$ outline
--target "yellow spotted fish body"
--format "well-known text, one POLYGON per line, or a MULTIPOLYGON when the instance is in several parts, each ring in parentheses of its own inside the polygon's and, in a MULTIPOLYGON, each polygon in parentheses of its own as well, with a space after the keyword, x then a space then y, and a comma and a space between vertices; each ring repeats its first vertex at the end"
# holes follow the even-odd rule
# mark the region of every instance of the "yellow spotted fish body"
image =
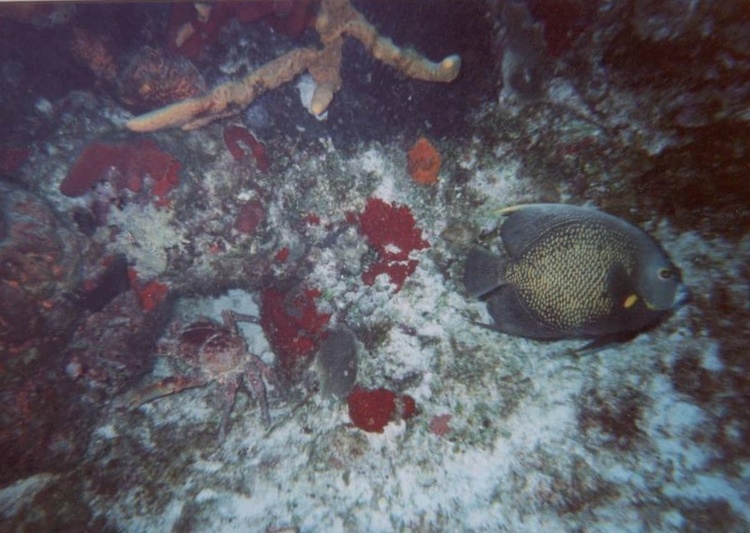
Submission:
POLYGON ((514 286, 518 296, 529 310, 537 316, 541 327, 554 332, 580 329, 613 311, 619 303, 614 300, 615 294, 608 290, 608 274, 611 265, 618 263, 622 265, 626 274, 630 276, 636 267, 635 247, 619 234, 597 224, 572 223, 541 236, 532 247, 524 251, 519 260, 509 264, 505 278, 508 283, 514 286))
POLYGON ((601 338, 607 341, 631 338, 641 331, 660 322, 677 304, 681 295, 679 273, 659 244, 641 230, 618 218, 596 210, 559 204, 533 204, 505 209, 500 213, 507 217, 501 228, 502 254, 497 255, 478 247, 471 251, 465 264, 464 283, 470 295, 484 298, 497 329, 506 333, 540 339, 555 339, 581 337, 601 338))

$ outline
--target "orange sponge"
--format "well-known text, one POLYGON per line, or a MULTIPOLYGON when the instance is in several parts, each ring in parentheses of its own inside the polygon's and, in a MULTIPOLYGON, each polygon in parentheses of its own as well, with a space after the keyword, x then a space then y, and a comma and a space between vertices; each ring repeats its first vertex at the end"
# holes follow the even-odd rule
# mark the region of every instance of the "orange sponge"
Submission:
POLYGON ((441 164, 441 158, 439 153, 433 145, 424 137, 420 137, 408 153, 408 171, 410 175, 416 182, 426 185, 436 184, 441 164))

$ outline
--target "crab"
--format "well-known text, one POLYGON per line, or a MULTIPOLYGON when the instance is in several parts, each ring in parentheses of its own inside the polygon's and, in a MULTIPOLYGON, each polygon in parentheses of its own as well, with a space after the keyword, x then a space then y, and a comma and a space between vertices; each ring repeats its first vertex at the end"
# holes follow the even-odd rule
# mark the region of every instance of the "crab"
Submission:
POLYGON ((222 314, 222 324, 206 318, 194 323, 175 335, 175 339, 163 345, 165 355, 178 358, 194 369, 193 373, 168 377, 131 393, 126 403, 129 410, 133 410, 150 401, 188 389, 218 383, 222 389, 223 397, 222 403, 223 409, 222 418, 219 428, 219 439, 223 440, 227 433, 230 415, 234 405, 237 391, 243 380, 250 395, 259 405, 266 429, 271 425, 264 378, 278 388, 278 382, 272 369, 257 356, 250 353, 238 327, 239 321, 259 323, 256 317, 225 310, 222 314))

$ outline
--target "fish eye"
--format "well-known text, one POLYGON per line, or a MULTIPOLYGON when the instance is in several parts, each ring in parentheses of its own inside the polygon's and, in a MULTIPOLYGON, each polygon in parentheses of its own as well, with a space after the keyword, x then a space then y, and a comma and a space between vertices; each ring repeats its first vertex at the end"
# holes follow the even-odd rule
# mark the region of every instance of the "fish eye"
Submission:
POLYGON ((674 272, 671 269, 667 268, 663 268, 659 269, 658 274, 659 279, 665 281, 670 279, 674 276, 674 272))

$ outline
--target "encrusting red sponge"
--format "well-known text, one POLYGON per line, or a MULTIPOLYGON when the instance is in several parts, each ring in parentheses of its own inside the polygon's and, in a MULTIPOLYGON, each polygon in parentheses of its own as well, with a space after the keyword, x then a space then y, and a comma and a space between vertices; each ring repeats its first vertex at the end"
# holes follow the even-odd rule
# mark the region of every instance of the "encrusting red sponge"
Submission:
POLYGON ((413 398, 408 395, 398 396, 393 392, 384 388, 369 390, 356 386, 347 399, 349 414, 353 424, 364 431, 382 433, 385 427, 389 422, 401 419, 406 420, 416 414, 416 404, 413 398))
POLYGON ((363 282, 368 285, 373 285, 377 277, 382 274, 387 274, 397 290, 400 290, 406 278, 416 270, 419 261, 409 258, 412 251, 428 248, 430 244, 422 238, 422 230, 416 226, 415 219, 407 206, 396 206, 388 203, 378 198, 369 198, 365 209, 359 218, 360 229, 367 238, 369 243, 377 250, 380 259, 370 266, 362 275, 363 282))

